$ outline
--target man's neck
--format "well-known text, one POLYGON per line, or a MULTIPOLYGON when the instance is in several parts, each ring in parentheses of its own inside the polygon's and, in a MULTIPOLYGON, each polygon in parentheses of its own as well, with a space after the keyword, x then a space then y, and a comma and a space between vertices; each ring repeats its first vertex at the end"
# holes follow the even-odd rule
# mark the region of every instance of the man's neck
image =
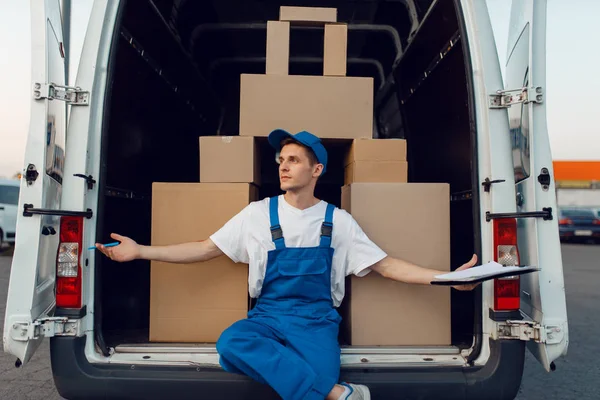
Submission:
POLYGON ((290 205, 298 209, 303 210, 313 206, 321 201, 315 197, 313 191, 293 192, 287 191, 284 195, 285 201, 290 205))

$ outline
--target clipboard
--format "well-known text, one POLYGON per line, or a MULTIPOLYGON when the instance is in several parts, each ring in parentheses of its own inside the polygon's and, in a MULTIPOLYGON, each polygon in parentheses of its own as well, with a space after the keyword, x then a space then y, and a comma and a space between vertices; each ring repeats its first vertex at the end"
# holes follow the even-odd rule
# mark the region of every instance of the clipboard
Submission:
POLYGON ((434 285, 454 286, 459 285, 479 283, 485 281, 508 276, 516 276, 535 272, 540 270, 539 268, 532 266, 504 266, 496 262, 492 262, 482 265, 473 267, 466 270, 452 272, 444 274, 436 275, 430 283, 434 285))

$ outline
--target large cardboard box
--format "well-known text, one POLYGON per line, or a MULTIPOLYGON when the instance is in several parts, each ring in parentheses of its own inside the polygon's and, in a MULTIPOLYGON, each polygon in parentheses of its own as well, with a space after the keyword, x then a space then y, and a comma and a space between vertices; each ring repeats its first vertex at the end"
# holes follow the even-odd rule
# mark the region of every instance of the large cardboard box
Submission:
MULTIPOLYGON (((367 235, 372 240, 391 256, 444 272, 450 271, 450 243, 449 184, 391 183, 356 183, 342 188, 342 208, 349 211, 367 235)), ((444 287, 406 284, 383 278, 374 271, 361 278, 352 276, 344 304, 344 327, 352 345, 451 345, 450 288, 444 287)))
POLYGON ((200 164, 200 182, 207 183, 249 183, 260 184, 260 158, 257 144, 254 137, 226 136, 207 136, 199 138, 200 164))
MULTIPOLYGON (((232 263, 225 255, 207 262, 182 265, 151 261, 150 315, 150 342, 184 342, 215 343, 224 329, 236 321, 245 318, 248 310, 248 265, 232 263)), ((153 183, 151 240, 152 245, 165 245, 204 240, 252 201, 257 199, 257 190, 252 184, 204 183, 153 183)))
POLYGON ((372 137, 373 127, 373 79, 361 77, 345 77, 284 75, 267 75, 241 74, 240 116, 240 136, 267 136, 273 129, 282 128, 294 133, 305 129, 322 138, 352 139, 372 137))
POLYGON ((345 185, 362 182, 392 182, 403 183, 407 182, 408 174, 408 164, 406 161, 406 141, 401 139, 354 139, 344 161, 345 168, 344 181, 345 185))
POLYGON ((317 24, 328 23, 337 21, 337 8, 314 7, 280 6, 280 21, 291 21, 296 23, 311 24, 317 24))

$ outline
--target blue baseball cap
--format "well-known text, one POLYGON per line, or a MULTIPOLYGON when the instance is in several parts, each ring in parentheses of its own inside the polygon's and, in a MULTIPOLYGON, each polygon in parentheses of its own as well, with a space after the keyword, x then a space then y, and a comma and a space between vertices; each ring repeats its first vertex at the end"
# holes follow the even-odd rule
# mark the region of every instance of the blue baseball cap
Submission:
POLYGON ((289 137, 313 150, 319 163, 323 164, 323 174, 325 173, 327 164, 328 157, 327 152, 320 139, 316 136, 306 131, 302 131, 295 134, 292 134, 282 129, 276 129, 269 134, 268 139, 271 146, 278 152, 281 148, 281 143, 284 139, 289 137))

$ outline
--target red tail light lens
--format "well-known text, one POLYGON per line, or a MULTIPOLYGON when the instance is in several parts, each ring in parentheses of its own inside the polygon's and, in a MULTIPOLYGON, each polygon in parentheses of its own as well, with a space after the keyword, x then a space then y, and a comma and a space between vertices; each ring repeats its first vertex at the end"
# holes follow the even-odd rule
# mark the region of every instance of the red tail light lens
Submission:
POLYGON ((573 223, 574 222, 570 219, 568 218, 564 218, 559 220, 559 225, 572 225, 573 223))
POLYGON ((593 221, 593 225, 600 225, 600 219, 596 219, 593 221))
MULTIPOLYGON (((495 261, 503 265, 520 265, 520 260, 517 243, 517 223, 516 219, 508 218, 510 219, 498 219, 494 220, 494 239, 495 261)), ((518 276, 514 277, 499 278, 494 281, 494 309, 498 311, 517 310, 520 308, 520 280, 518 276)))
POLYGON ((57 307, 68 308, 81 308, 81 270, 80 261, 82 249, 83 223, 83 217, 61 217, 60 232, 60 240, 57 258, 56 283, 56 295, 57 307))

